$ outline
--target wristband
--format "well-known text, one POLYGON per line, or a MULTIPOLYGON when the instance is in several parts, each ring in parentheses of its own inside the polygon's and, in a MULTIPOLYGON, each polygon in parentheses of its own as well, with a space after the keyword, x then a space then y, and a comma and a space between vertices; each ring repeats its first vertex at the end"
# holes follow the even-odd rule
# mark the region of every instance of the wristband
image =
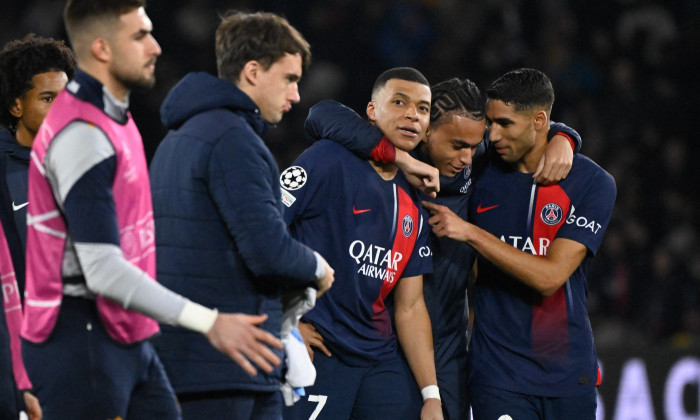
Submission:
POLYGON ((205 334, 211 329, 218 315, 218 311, 215 309, 210 309, 201 305, 188 300, 186 300, 185 304, 178 317, 178 325, 185 328, 205 334))
POLYGON ((438 400, 441 401, 439 390, 439 387, 436 385, 428 385, 421 390, 421 391, 424 403, 427 399, 434 398, 438 400))

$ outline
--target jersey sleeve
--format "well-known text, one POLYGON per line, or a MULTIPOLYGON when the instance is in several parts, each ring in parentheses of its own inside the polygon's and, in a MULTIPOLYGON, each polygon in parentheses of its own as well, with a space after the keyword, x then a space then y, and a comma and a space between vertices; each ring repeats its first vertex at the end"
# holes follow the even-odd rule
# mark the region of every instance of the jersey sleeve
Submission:
POLYGON ((387 140, 382 141, 383 137, 381 130, 368 122, 350 108, 336 101, 326 100, 318 103, 311 108, 304 125, 307 137, 312 141, 323 139, 328 139, 341 145, 363 159, 372 158, 379 161, 388 162, 389 158, 393 162, 393 154, 395 150, 387 140))
POLYGON ((550 120, 550 128, 548 134, 548 142, 553 137, 558 134, 562 135, 568 138, 573 148, 574 154, 579 153, 582 145, 582 139, 579 133, 574 129, 570 127, 563 123, 551 122, 550 120))
POLYGON ((432 273, 433 269, 432 258, 432 251, 430 235, 430 227, 427 221, 429 216, 425 210, 419 204, 419 230, 416 242, 409 261, 401 277, 409 277, 432 273))
POLYGON ((276 165, 272 166, 266 156, 262 143, 256 143, 257 138, 249 128, 233 128, 216 143, 211 153, 209 164, 208 184, 213 198, 245 264, 256 277, 265 277, 267 281, 278 282, 278 287, 305 287, 315 282, 317 262, 312 250, 292 237, 284 221, 282 211, 279 207, 279 197, 280 189, 276 165))
POLYGON ((594 256, 602 241, 611 218, 616 195, 616 185, 612 176, 591 162, 591 164, 577 175, 584 181, 581 193, 572 197, 571 207, 564 224, 556 236, 573 240, 585 245, 594 256))
POLYGON ((284 220, 296 236, 295 225, 304 219, 316 217, 326 208, 321 199, 328 199, 328 186, 332 178, 328 159, 324 159, 324 152, 326 148, 323 143, 317 143, 303 152, 294 162, 291 166, 283 171, 281 177, 289 175, 294 177, 302 175, 303 179, 297 186, 289 187, 282 186, 282 194, 285 205, 284 214, 284 220))

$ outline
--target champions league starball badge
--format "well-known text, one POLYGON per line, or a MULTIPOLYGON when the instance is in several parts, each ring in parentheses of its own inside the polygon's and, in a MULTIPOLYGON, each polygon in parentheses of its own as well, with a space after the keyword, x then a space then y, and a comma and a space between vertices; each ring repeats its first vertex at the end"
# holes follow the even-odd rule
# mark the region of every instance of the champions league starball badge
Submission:
POLYGON ((280 182, 282 187, 288 190, 296 190, 304 186, 306 182, 307 178, 307 173, 302 167, 298 166, 291 166, 282 172, 280 176, 280 182))
POLYGON ((542 209, 541 214, 541 218, 544 223, 548 225, 555 225, 562 220, 563 211, 559 205, 555 203, 550 203, 545 205, 542 209))

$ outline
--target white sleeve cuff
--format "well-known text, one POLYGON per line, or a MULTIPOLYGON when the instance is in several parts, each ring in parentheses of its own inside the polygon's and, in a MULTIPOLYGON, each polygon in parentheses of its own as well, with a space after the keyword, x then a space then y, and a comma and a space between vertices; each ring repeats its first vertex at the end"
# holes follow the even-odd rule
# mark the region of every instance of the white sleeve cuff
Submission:
POLYGON ((317 264, 316 267, 315 273, 316 279, 320 281, 324 276, 325 276, 326 272, 325 264, 323 263, 323 259, 320 254, 317 253, 319 252, 314 251, 314 256, 315 254, 317 264))
POLYGON ((428 385, 421 390, 422 397, 424 402, 428 399, 433 398, 437 399, 441 401, 439 390, 439 387, 436 385, 428 385))
POLYGON ((215 309, 210 309, 201 305, 188 300, 186 300, 185 304, 178 317, 178 325, 185 328, 205 334, 211 329, 218 315, 218 311, 215 309))

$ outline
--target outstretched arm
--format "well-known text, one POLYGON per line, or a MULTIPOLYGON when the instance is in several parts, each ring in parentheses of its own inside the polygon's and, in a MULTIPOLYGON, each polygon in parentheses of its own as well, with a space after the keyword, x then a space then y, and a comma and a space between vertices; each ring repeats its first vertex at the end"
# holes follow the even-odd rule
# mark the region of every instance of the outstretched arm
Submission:
POLYGON ((62 131, 54 140, 46 158, 46 172, 51 184, 56 201, 63 210, 69 235, 73 239, 77 258, 88 289, 94 294, 110 299, 123 307, 143 314, 163 323, 179 326, 205 334, 215 348, 230 356, 253 376, 256 372, 251 362, 267 372, 272 371, 272 365, 278 365, 282 362, 267 346, 282 348, 281 342, 271 334, 255 326, 266 320, 267 315, 253 316, 237 314, 222 314, 191 301, 157 283, 144 271, 129 262, 125 257, 120 246, 120 237, 112 188, 116 170, 116 159, 113 147, 102 131, 86 123, 76 121, 62 131))
POLYGON ((395 320, 398 338, 420 390, 428 389, 424 394, 424 403, 420 419, 442 419, 441 403, 437 389, 437 383, 431 325, 423 295, 423 276, 418 276, 401 278, 395 289, 394 299, 395 303, 395 320), (434 394, 429 394, 431 389, 436 390, 434 394))
POLYGON ((384 136, 381 130, 364 119, 353 110, 336 101, 326 100, 318 103, 311 108, 305 124, 306 136, 313 141, 327 139, 337 143, 364 159, 371 159, 383 163, 395 163, 404 173, 411 184, 433 199, 439 191, 439 173, 437 169, 412 157, 409 153, 396 149, 384 136))
POLYGON ((488 232, 462 219, 445 206, 427 202, 423 202, 424 207, 432 213, 429 221, 434 233, 439 237, 447 237, 468 243, 485 258, 507 273, 546 296, 554 294, 566 281, 581 263, 586 256, 587 250, 586 246, 573 240, 562 238, 555 238, 549 248, 545 257, 533 255, 515 248, 488 232))

